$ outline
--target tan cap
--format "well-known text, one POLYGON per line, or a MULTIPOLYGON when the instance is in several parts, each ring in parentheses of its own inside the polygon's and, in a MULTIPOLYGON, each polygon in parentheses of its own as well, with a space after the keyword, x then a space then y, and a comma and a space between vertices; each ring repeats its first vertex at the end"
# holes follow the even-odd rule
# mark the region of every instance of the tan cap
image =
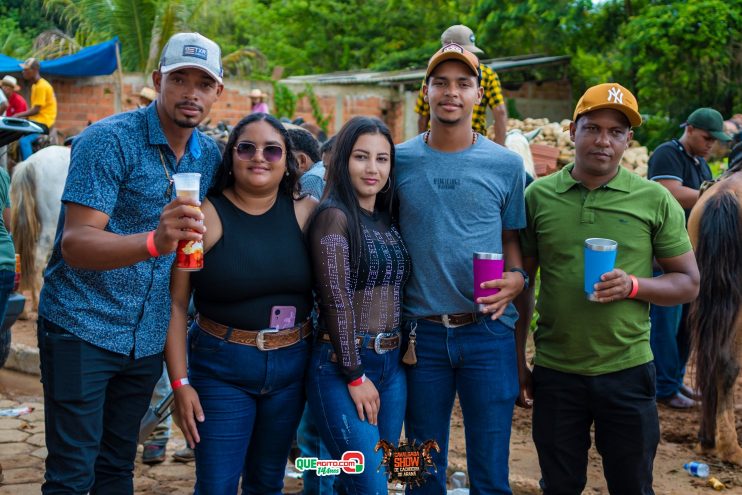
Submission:
POLYGON ((475 36, 472 30, 467 26, 459 24, 450 27, 444 31, 441 37, 441 44, 444 46, 450 43, 456 43, 472 53, 483 53, 483 51, 475 45, 475 36))
POLYGON ((157 96, 157 94, 155 90, 149 87, 144 86, 139 93, 139 96, 144 98, 150 101, 152 101, 156 100, 157 96))
POLYGON ((457 60, 463 62, 472 71, 475 76, 479 76, 479 60, 474 54, 466 50, 461 46, 455 43, 451 43, 444 46, 431 57, 428 64, 425 77, 426 81, 430 76, 430 75, 437 66, 443 62, 451 60, 457 60))
POLYGON ((9 75, 5 75, 0 81, 0 85, 11 87, 14 91, 20 91, 20 87, 17 83, 17 79, 14 77, 9 75))
POLYGON ((21 64, 19 65, 24 69, 40 69, 40 62, 35 58, 32 57, 27 59, 21 64))
POLYGON ((617 83, 604 83, 589 88, 582 96, 578 102, 574 112, 573 121, 576 121, 579 116, 595 110, 607 108, 617 110, 625 115, 629 120, 631 127, 637 127, 641 125, 642 119, 639 113, 636 99, 630 91, 617 83))

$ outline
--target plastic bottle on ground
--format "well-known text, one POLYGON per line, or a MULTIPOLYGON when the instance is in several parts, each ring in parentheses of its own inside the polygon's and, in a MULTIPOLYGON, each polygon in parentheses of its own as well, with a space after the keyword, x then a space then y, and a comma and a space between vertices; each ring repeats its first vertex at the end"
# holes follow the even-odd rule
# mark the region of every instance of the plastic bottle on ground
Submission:
POLYGON ((453 489, 460 488, 466 488, 466 473, 458 471, 453 473, 450 478, 450 484, 453 489))
POLYGON ((705 478, 709 476, 709 468, 707 464, 701 462, 695 461, 684 464, 684 469, 692 476, 698 477, 705 478))

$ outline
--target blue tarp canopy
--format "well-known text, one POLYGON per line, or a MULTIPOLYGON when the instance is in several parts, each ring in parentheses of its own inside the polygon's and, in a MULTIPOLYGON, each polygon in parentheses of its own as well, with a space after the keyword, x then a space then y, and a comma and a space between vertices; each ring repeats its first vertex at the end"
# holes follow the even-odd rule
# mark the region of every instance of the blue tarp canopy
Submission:
MULTIPOLYGON (((50 75, 72 77, 87 77, 109 75, 117 69, 116 45, 119 39, 116 37, 111 40, 95 45, 84 48, 74 54, 47 61, 40 61, 40 71, 42 75, 50 75)), ((22 70, 19 64, 23 62, 0 53, 0 74, 20 72, 22 70)))

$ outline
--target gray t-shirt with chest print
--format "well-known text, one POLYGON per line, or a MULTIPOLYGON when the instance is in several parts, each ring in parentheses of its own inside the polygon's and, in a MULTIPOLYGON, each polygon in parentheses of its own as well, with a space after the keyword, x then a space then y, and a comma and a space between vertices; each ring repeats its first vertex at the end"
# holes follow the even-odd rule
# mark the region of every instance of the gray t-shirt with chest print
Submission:
MULTIPOLYGON (((481 136, 470 147, 458 152, 448 153, 435 150, 425 143, 421 134, 396 147, 395 178, 400 207, 399 214, 400 229, 412 259, 412 273, 404 294, 403 314, 407 318, 478 311, 473 296, 473 252, 491 252, 502 253, 502 231, 523 229, 526 222, 524 196, 525 173, 521 158, 516 154, 481 136)), ((518 315, 512 302, 499 320, 507 326, 513 328, 518 315)))

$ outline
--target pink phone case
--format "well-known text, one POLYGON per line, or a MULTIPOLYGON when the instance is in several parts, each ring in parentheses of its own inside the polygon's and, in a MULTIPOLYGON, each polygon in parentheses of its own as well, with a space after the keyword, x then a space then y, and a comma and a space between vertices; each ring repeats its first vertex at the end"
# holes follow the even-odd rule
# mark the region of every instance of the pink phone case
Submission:
POLYGON ((279 329, 285 329, 295 326, 296 312, 296 308, 293 306, 273 306, 271 309, 270 328, 279 329))

